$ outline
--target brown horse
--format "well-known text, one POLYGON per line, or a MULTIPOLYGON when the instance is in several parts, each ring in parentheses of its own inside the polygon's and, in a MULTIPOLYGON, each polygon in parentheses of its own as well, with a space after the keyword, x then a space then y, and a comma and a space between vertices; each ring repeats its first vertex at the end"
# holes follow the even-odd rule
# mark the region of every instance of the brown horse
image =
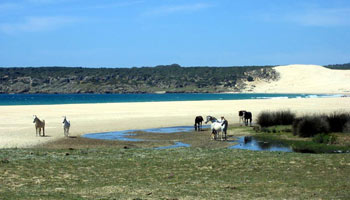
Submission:
POLYGON ((249 121, 250 127, 252 124, 252 113, 250 112, 246 112, 245 111, 244 116, 245 125, 248 126, 248 119, 249 121))
POLYGON ((41 128, 43 131, 43 136, 45 136, 45 120, 42 120, 42 121, 35 115, 33 115, 34 119, 33 123, 35 123, 36 135, 37 137, 39 133, 39 136, 41 136, 41 128))

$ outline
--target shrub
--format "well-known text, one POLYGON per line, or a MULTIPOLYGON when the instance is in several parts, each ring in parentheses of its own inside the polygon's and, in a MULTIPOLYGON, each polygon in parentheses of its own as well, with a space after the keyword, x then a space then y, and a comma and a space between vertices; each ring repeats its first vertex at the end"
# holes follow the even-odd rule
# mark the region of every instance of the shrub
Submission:
POLYGON ((297 118, 293 121, 292 127, 293 133, 294 136, 298 135, 298 127, 299 123, 303 120, 302 119, 301 117, 297 118))
POLYGON ((334 144, 336 140, 336 136, 330 135, 331 134, 327 134, 321 133, 323 134, 318 134, 313 137, 312 141, 317 143, 330 144, 334 144))
POLYGON ((347 123, 350 123, 350 114, 348 113, 343 113, 335 112, 327 116, 327 120, 329 124, 331 133, 332 132, 344 132, 344 131, 347 127, 347 123))
POLYGON ((349 121, 344 125, 343 132, 346 133, 350 133, 350 121, 349 121))
POLYGON ((300 119, 296 120, 297 122, 293 124, 294 130, 294 134, 295 134, 301 137, 312 137, 318 134, 323 133, 329 133, 330 130, 328 121, 327 121, 325 116, 319 116, 313 115, 315 116, 305 116, 300 119))
POLYGON ((265 127, 277 125, 291 125, 295 119, 296 117, 295 113, 290 112, 292 111, 286 110, 281 110, 283 111, 278 111, 272 112, 264 111, 259 114, 257 118, 257 122, 260 126, 265 127))
POLYGON ((275 112, 275 119, 279 126, 280 125, 291 125, 296 117, 295 113, 292 113, 292 112, 288 110, 283 110, 285 111, 279 111, 275 112))
POLYGON ((267 111, 264 111, 260 113, 259 114, 257 117, 257 123, 262 127, 266 127, 274 125, 273 120, 274 122, 273 115, 273 114, 267 111))

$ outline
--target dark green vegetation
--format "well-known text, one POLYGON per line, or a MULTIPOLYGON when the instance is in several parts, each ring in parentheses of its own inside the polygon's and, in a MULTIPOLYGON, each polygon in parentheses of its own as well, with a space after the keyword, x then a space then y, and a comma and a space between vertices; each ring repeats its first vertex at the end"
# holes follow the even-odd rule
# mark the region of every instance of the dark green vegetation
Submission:
POLYGON ((0 93, 151 93, 160 91, 165 92, 218 92, 239 91, 245 88, 245 81, 264 80, 274 80, 278 79, 278 75, 270 66, 260 67, 256 66, 246 67, 182 67, 176 64, 152 67, 130 68, 93 68, 71 67, 43 67, 35 68, 31 67, 25 68, 0 68, 0 93))
POLYGON ((346 132, 350 133, 350 113, 342 112, 334 112, 330 114, 307 115, 297 118, 295 113, 288 110, 283 111, 273 111, 275 112, 265 111, 261 112, 257 117, 257 123, 262 127, 266 127, 280 125, 292 125, 294 135, 298 135, 302 137, 311 137, 317 134, 323 133, 338 132, 346 132))
POLYGON ((350 133, 350 113, 348 113, 334 112, 334 113, 327 115, 326 114, 316 115, 305 116, 297 118, 295 120, 293 123, 293 131, 294 135, 297 135, 301 137, 312 137, 318 134, 327 134, 333 132, 339 132, 350 133))
POLYGON ((258 116, 257 117, 257 123, 262 127, 267 127, 277 125, 288 125, 292 124, 296 117, 296 114, 291 112, 290 110, 283 110, 281 111, 273 111, 275 112, 266 111, 260 112, 258 116))
POLYGON ((345 63, 347 64, 341 64, 327 65, 325 67, 332 69, 348 70, 350 70, 350 63, 345 63))
POLYGON ((258 123, 261 122, 261 131, 264 134, 257 136, 265 139, 277 140, 290 145, 294 150, 300 152, 321 153, 350 152, 350 113, 336 112, 330 114, 308 115, 296 118, 294 113, 288 111, 266 112, 261 113, 258 117, 258 123), (289 123, 282 123, 283 121, 289 123), (284 125, 286 126, 279 126, 284 125))
POLYGON ((307 154, 245 151, 241 150, 192 148, 166 150, 124 149, 110 147, 112 148, 84 149, 3 149, 0 153, 0 193, 1 199, 123 199, 350 199, 350 185, 349 181, 350 167, 350 154, 307 154))
POLYGON ((344 133, 332 133, 324 134, 326 133, 317 134, 313 137, 306 137, 308 138, 298 136, 293 134, 291 124, 286 126, 274 126, 262 128, 254 137, 258 138, 267 142, 271 141, 272 142, 279 142, 287 145, 291 147, 295 152, 308 153, 341 153, 350 152, 350 134, 344 133))

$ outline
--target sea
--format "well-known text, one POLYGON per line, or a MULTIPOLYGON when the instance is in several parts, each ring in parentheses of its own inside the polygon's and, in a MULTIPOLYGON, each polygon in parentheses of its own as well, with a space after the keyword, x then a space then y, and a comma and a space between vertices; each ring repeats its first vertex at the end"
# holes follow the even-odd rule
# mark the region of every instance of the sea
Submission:
POLYGON ((0 94, 0 106, 11 105, 43 105, 66 104, 76 104, 99 103, 114 103, 137 102, 155 102, 178 101, 191 101, 214 100, 237 100, 260 99, 281 99, 304 98, 319 98, 340 97, 343 95, 331 94, 333 95, 321 94, 277 94, 255 93, 184 93, 166 93, 164 94, 0 94))

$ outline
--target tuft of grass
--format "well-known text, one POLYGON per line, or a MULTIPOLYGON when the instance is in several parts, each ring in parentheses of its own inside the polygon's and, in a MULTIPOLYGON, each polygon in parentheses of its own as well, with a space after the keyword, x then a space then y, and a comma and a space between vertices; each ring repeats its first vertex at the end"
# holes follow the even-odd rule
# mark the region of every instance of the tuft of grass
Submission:
POLYGON ((297 122, 294 126, 296 135, 297 135, 301 137, 312 137, 318 134, 322 133, 326 134, 330 132, 330 127, 326 117, 321 115, 315 115, 311 116, 307 116, 301 117, 301 119, 296 120, 297 122))
POLYGON ((348 125, 350 122, 350 113, 340 112, 334 112, 326 116, 330 127, 330 131, 333 132, 346 132, 348 127, 348 125))

